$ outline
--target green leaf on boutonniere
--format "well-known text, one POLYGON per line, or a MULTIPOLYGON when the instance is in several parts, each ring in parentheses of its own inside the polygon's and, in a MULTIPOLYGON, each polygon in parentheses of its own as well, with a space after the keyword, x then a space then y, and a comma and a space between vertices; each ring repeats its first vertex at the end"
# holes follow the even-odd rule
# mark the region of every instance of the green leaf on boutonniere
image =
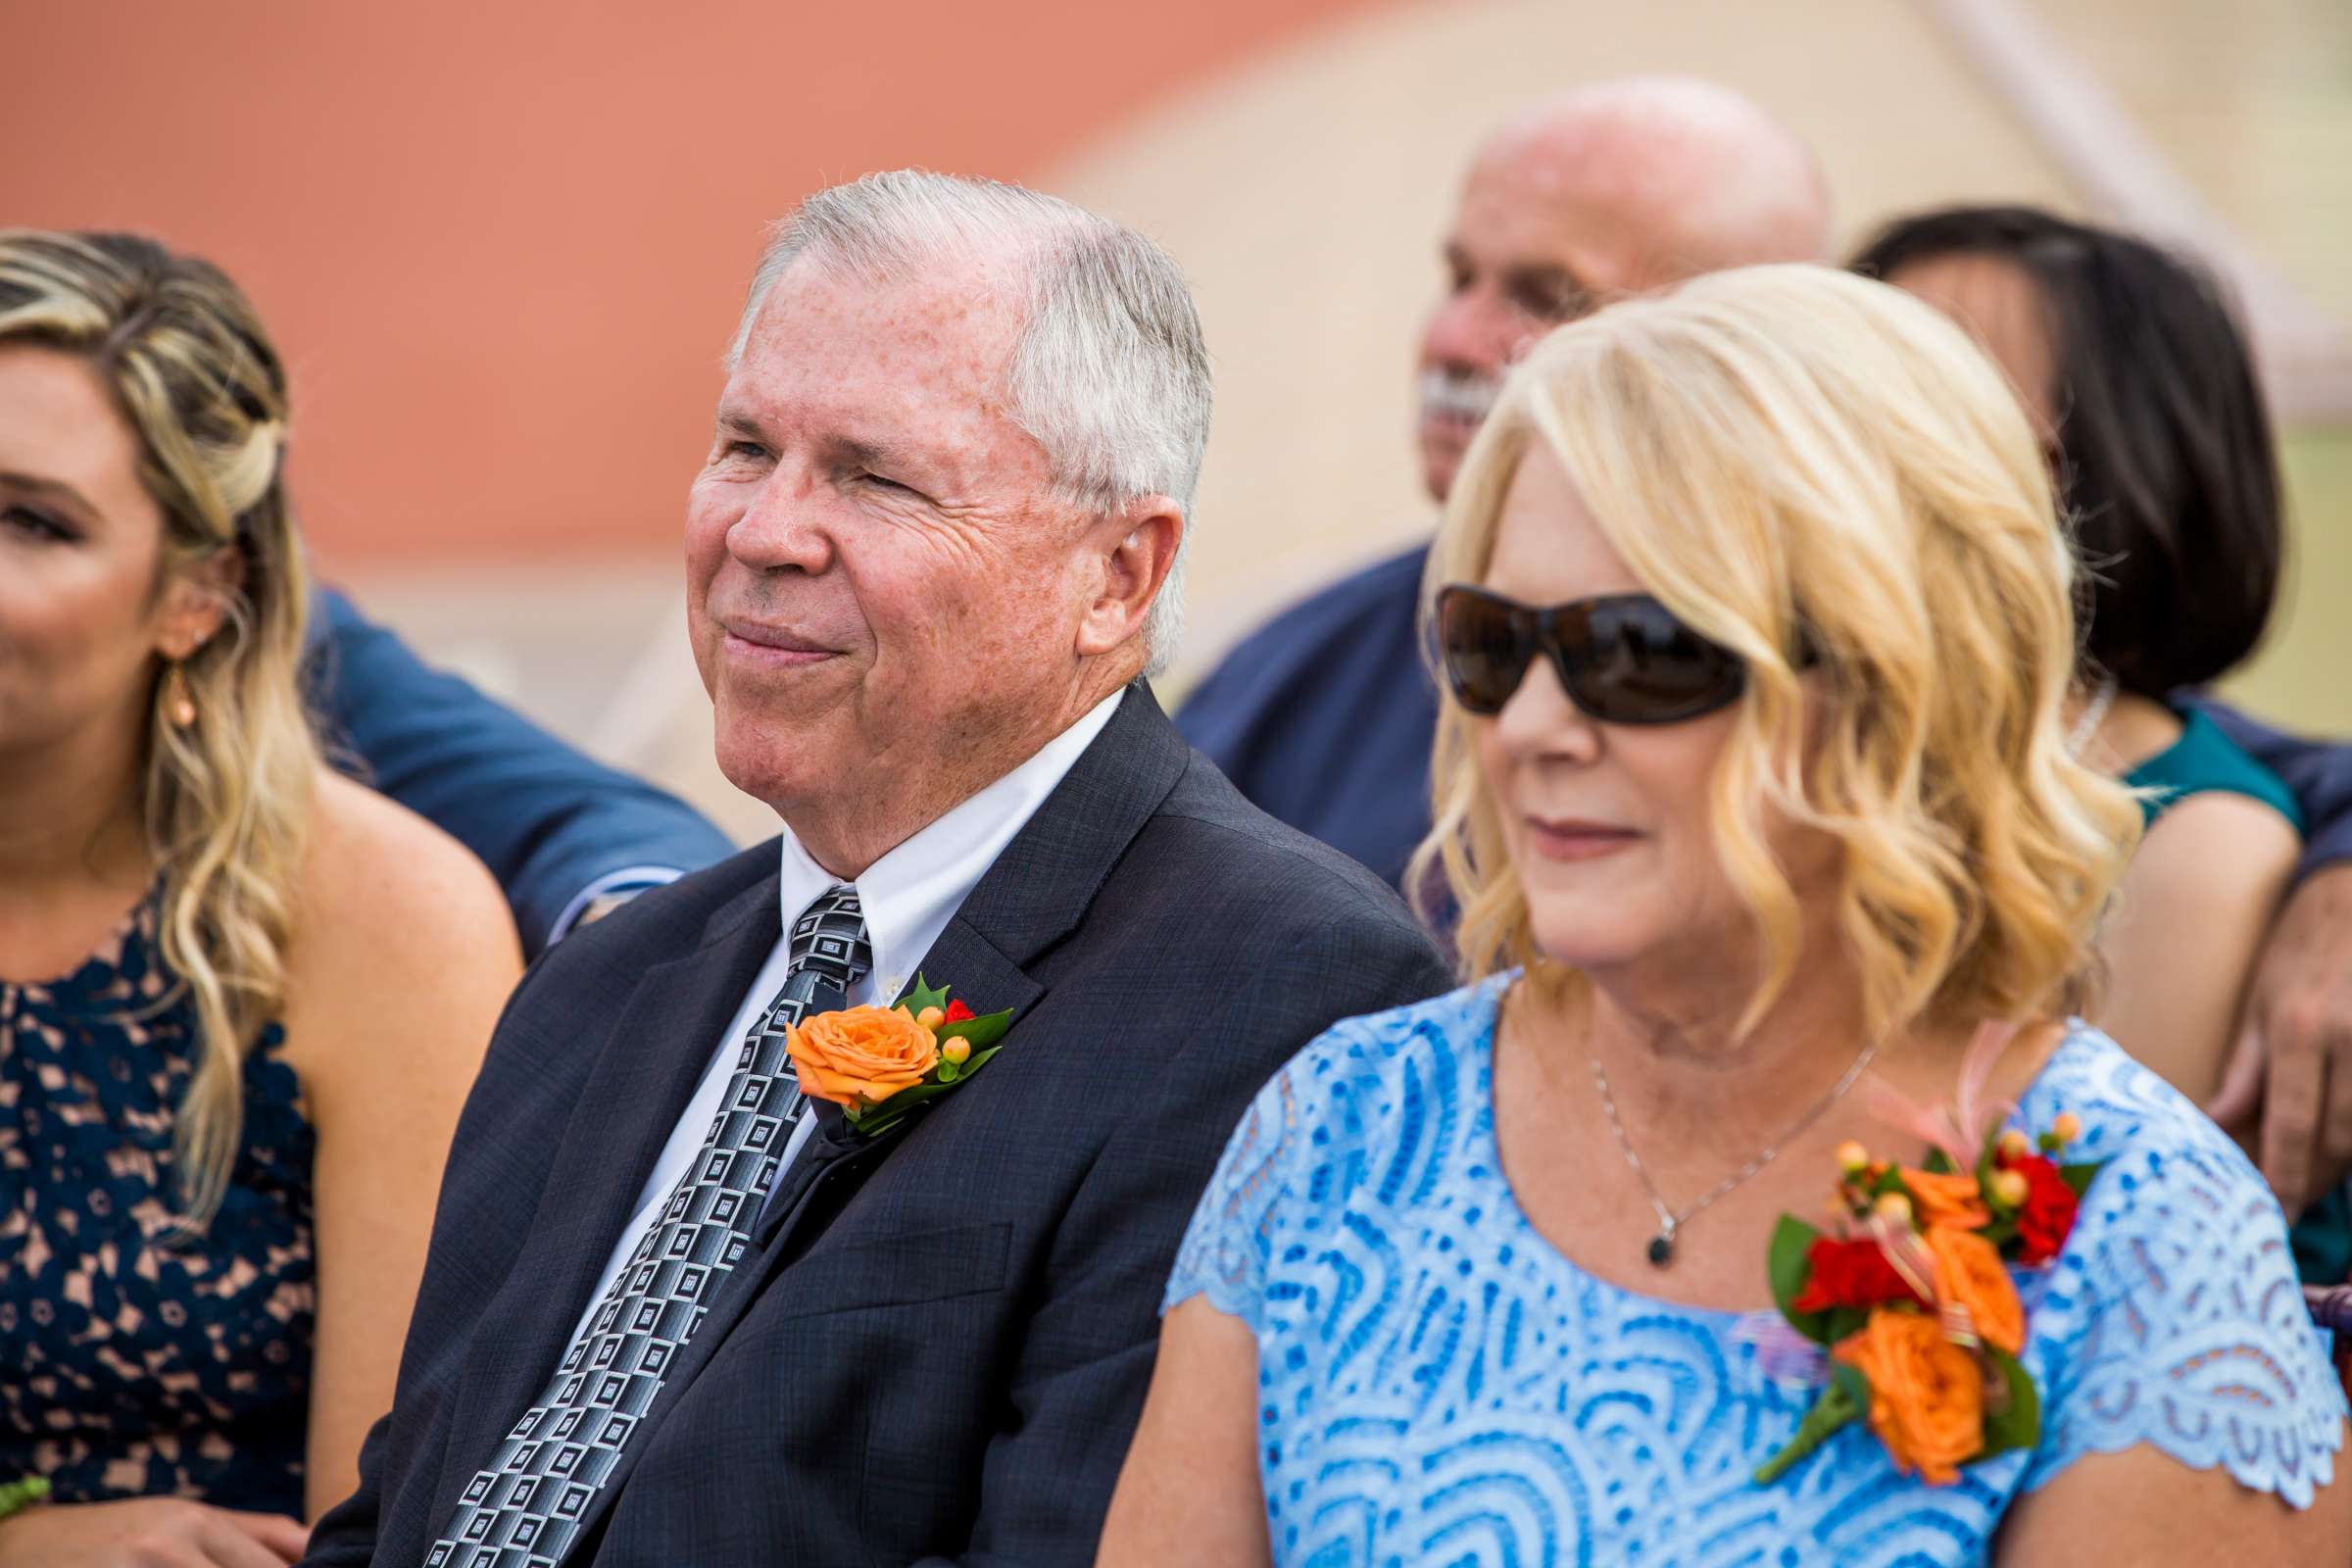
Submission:
POLYGON ((1825 1346, 1834 1343, 1828 1336, 1828 1311, 1798 1311, 1793 1303, 1803 1290, 1810 1274, 1809 1250, 1821 1232, 1790 1215, 1784 1214, 1773 1231, 1768 1253, 1768 1276, 1774 1298, 1784 1317, 1803 1336, 1825 1346))
POLYGON ((1982 1351, 2006 1382, 2007 1396, 2002 1408, 1995 1412, 1988 1400, 1984 1418, 1984 1446, 1979 1457, 1988 1457, 2013 1449, 2034 1447, 2039 1441, 2038 1394, 2029 1373, 2015 1356, 1987 1344, 1982 1351))
POLYGON ((976 1054, 986 1049, 994 1047, 1008 1029, 1012 1013, 1009 1008, 999 1012, 963 1019, 943 1026, 936 1032, 942 1043, 951 1039, 962 1039, 970 1045, 976 1054))
POLYGON ((2068 1163, 2059 1165, 2059 1174, 2080 1199, 2087 1195, 2087 1191, 2106 1161, 2068 1163))
POLYGON ((925 1007, 935 1006, 945 1010, 948 1004, 948 988, 931 988, 919 972, 914 982, 893 1006, 904 1006, 911 1013, 919 1015, 925 1007))
POLYGON ((917 1106, 958 1088, 1001 1048, 976 1052, 961 1064, 950 1063, 943 1058, 934 1070, 936 1075, 933 1079, 911 1086, 861 1111, 849 1112, 846 1118, 851 1128, 864 1138, 877 1136, 894 1126, 917 1106), (949 1068, 956 1069, 953 1078, 946 1075, 949 1068))

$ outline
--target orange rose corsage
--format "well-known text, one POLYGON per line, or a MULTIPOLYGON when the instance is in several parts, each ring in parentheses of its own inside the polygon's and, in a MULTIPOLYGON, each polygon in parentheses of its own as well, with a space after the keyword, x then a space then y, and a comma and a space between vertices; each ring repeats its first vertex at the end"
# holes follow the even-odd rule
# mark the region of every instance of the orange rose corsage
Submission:
POLYGON ((2063 1149, 2081 1133, 2078 1118, 2064 1113, 2037 1139, 1999 1125, 2012 1106, 1993 1103, 1983 1093, 1993 1060, 2015 1030, 1989 1025, 1971 1050, 1957 1105, 1926 1112, 1898 1103, 1895 1114, 1936 1146, 1919 1167, 1881 1162, 1855 1142, 1842 1145, 1830 1232, 1784 1214, 1770 1243, 1769 1272, 1779 1314, 1758 1337, 1770 1362, 1826 1367, 1829 1381, 1789 1441, 1754 1474, 1768 1485, 1848 1424, 1864 1422, 1901 1471, 1937 1486, 1955 1483, 1963 1465, 2038 1442, 2039 1396, 2021 1360, 2028 1319, 2012 1271, 2047 1265, 2065 1245, 2080 1200, 2104 1162, 2060 1163, 2063 1149))
POLYGON ((786 1045, 804 1094, 842 1106, 851 1130, 869 1138, 891 1129, 917 1106, 947 1093, 973 1075, 995 1054, 1011 1019, 1010 1009, 978 1016, 960 1000, 950 1000, 947 987, 931 988, 919 974, 914 985, 894 1006, 861 1005, 808 1016, 789 1030, 786 1045))

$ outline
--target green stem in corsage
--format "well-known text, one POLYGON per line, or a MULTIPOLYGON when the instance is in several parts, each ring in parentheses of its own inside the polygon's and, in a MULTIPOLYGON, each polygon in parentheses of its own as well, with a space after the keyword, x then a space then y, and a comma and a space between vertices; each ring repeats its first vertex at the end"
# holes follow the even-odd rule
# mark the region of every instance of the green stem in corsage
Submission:
POLYGON ((1753 1480, 1758 1486, 1771 1484, 1845 1427, 1862 1418, 1868 1407, 1868 1385, 1859 1372, 1850 1367, 1839 1366, 1833 1379, 1802 1419, 1797 1430, 1787 1445, 1770 1456, 1754 1473, 1753 1480))

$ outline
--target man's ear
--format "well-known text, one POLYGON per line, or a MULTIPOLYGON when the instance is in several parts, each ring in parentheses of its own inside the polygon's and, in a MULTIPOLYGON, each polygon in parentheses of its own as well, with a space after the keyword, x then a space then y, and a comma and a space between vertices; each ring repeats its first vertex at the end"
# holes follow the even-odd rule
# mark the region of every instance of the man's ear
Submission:
POLYGON ((1173 567, 1188 523, 1180 506, 1170 497, 1155 495, 1144 499, 1100 521, 1088 536, 1089 557, 1099 569, 1095 594, 1080 619, 1075 650, 1082 658, 1110 653, 1137 635, 1173 567))
POLYGON ((175 570, 165 585, 156 622, 156 651, 168 661, 178 662, 187 659, 217 636, 244 581, 245 569, 241 548, 233 543, 175 570))

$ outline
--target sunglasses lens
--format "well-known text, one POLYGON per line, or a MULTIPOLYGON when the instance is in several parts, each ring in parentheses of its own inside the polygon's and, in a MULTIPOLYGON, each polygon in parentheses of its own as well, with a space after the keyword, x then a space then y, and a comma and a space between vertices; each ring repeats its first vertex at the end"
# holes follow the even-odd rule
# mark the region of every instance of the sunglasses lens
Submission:
POLYGON ((1595 602, 1585 611, 1586 636, 1578 640, 1561 628, 1571 656, 1563 680, 1573 700, 1595 719, 1626 724, 1661 724, 1693 717, 1736 701, 1745 688, 1745 666, 1738 656, 1689 629, 1662 605, 1643 595, 1595 602))
POLYGON ((1464 709, 1483 715, 1498 712, 1509 701, 1523 679, 1535 652, 1534 641, 1520 621, 1525 612, 1511 605, 1471 590, 1449 586, 1438 597, 1437 632, 1443 668, 1453 694, 1464 709))

